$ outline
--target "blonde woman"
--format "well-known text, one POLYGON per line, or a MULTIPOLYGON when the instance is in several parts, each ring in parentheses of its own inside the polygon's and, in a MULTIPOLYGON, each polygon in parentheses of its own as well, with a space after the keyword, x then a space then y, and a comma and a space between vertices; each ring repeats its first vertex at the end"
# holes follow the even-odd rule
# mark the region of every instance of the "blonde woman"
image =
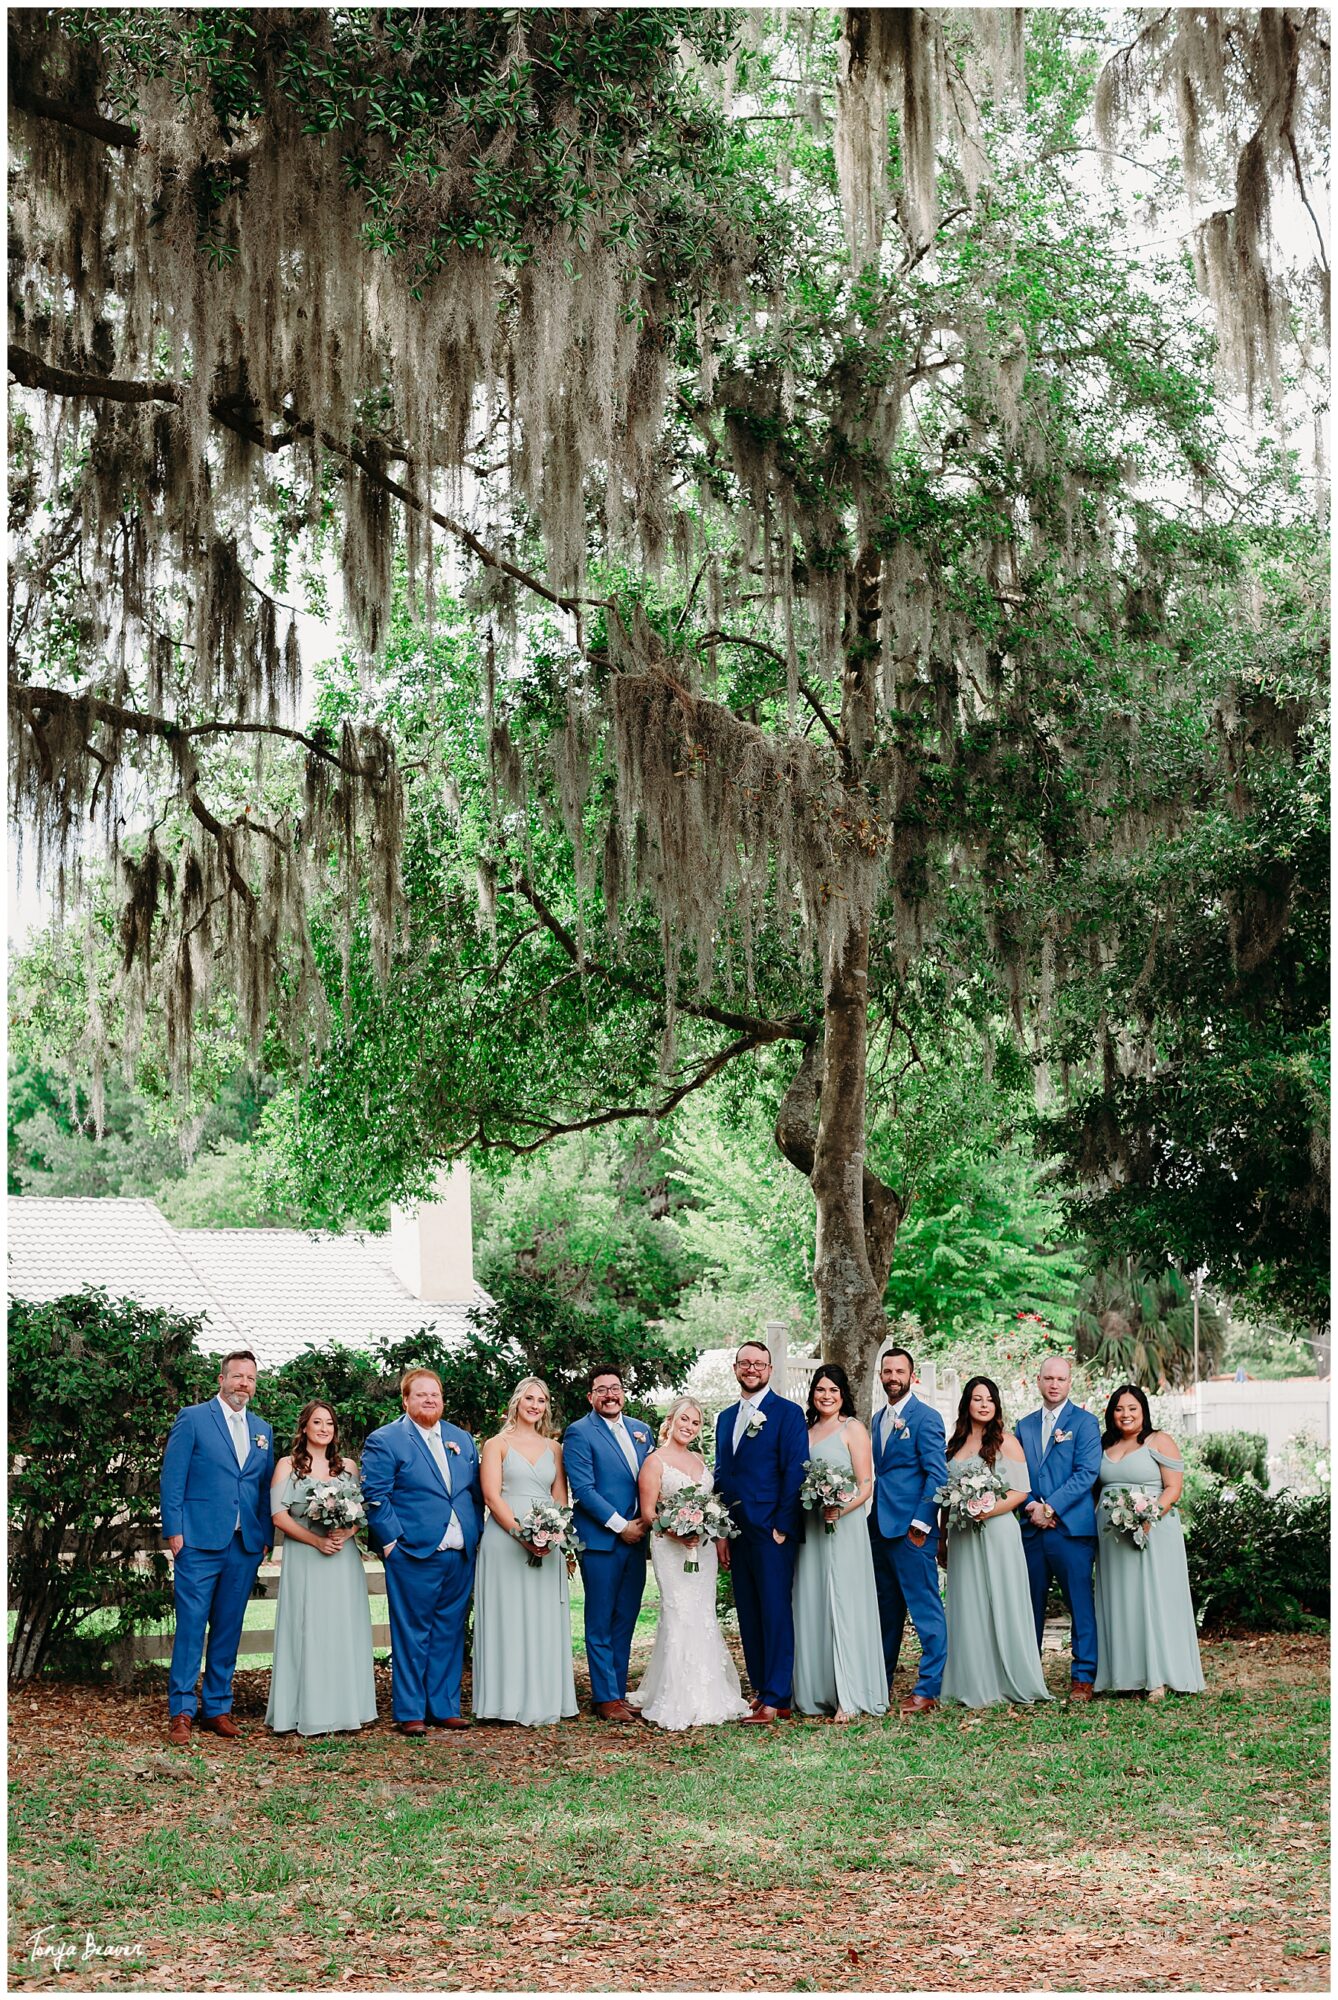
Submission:
POLYGON ((503 1429, 483 1445, 479 1477, 489 1516, 481 1540, 475 1591, 473 1709, 476 1720, 536 1725, 554 1723, 577 1712, 571 1652, 568 1584, 564 1557, 521 1540, 519 1524, 538 1501, 568 1505, 568 1489, 546 1384, 532 1376, 521 1381, 509 1400, 503 1429))
MULTIPOLYGON (((689 1542, 657 1532, 652 1537, 652 1560, 660 1598, 660 1615, 651 1660, 638 1690, 627 1699, 644 1720, 672 1730, 739 1720, 750 1711, 741 1695, 739 1676, 720 1631, 716 1609, 717 1550, 711 1540, 689 1542), (684 1567, 690 1559, 699 1565, 694 1571, 684 1567)), ((641 1520, 651 1529, 661 1494, 672 1495, 690 1485, 713 1491, 712 1475, 697 1447, 703 1430, 703 1411, 693 1399, 681 1396, 671 1407, 660 1429, 660 1445, 643 1463, 639 1481, 641 1520)))

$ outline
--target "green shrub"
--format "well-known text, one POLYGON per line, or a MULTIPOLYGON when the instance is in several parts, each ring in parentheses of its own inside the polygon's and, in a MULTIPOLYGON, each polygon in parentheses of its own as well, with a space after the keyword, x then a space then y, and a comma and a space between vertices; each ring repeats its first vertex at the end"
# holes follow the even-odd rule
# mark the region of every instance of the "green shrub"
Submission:
POLYGON ((1267 1440, 1263 1434, 1231 1431, 1204 1433, 1195 1440, 1202 1462, 1222 1479, 1232 1482, 1250 1478, 1265 1488, 1268 1484, 1268 1455, 1267 1440))
POLYGON ((1330 1613, 1330 1530, 1328 1501, 1322 1496, 1273 1495, 1248 1480, 1236 1485, 1224 1483, 1198 1496, 1186 1538, 1192 1596, 1201 1625, 1239 1624, 1257 1629, 1295 1630, 1330 1613))
POLYGON ((91 1289, 48 1302, 12 1301, 9 1314, 9 1594, 15 1625, 8 1666, 13 1679, 28 1680, 50 1659, 79 1654, 79 1628, 90 1612, 106 1608, 115 1612, 94 1650, 104 1653, 116 1640, 166 1616, 173 1601, 165 1556, 157 1552, 133 1566, 129 1556, 156 1536, 159 1514, 158 1481, 164 1444, 173 1419, 190 1392, 193 1341, 201 1322, 91 1289))
MULTIPOLYGON (((578 1306, 565 1299, 549 1278, 517 1277, 501 1282, 494 1304, 471 1313, 472 1329, 462 1343, 449 1346, 428 1327, 405 1340, 364 1352, 337 1347, 309 1348, 276 1369, 261 1372, 254 1407, 275 1426, 277 1451, 285 1451, 294 1436, 298 1414, 307 1402, 321 1397, 338 1411, 345 1448, 358 1454, 369 1431, 401 1415, 399 1378, 410 1365, 433 1368, 442 1378, 446 1417, 482 1439, 499 1429, 509 1396, 519 1380, 532 1373, 548 1383, 559 1428, 588 1411, 584 1379, 592 1366, 606 1362, 621 1369, 631 1411, 654 1422, 647 1396, 662 1386, 678 1387, 693 1358, 670 1347, 631 1312, 578 1306)), ((219 1361, 213 1356, 194 1356, 193 1396, 201 1400, 216 1392, 219 1361)))

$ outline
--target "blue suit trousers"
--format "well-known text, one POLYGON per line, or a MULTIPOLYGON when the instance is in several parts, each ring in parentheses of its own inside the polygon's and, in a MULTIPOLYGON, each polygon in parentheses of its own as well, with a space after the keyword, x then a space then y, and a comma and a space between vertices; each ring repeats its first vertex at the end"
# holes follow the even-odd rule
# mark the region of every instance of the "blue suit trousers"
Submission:
POLYGON ((1097 1546, 1096 1537, 1070 1536, 1062 1526, 1046 1530, 1023 1528, 1023 1540, 1039 1651, 1041 1645, 1050 1580, 1055 1578, 1071 1618, 1071 1679, 1093 1684, 1097 1666, 1097 1628, 1094 1605, 1093 1572, 1097 1546))
POLYGON ((643 1544, 634 1546, 618 1540, 610 1550, 587 1549, 580 1559, 585 1598, 584 1613, 585 1640, 593 1703, 598 1704, 625 1700, 632 1640, 645 1587, 647 1562, 643 1544))
POLYGON ((871 1517, 869 1532, 886 1672, 890 1688, 895 1673, 907 1615, 909 1615, 921 1647, 921 1661, 913 1693, 938 1699, 947 1659, 946 1619, 939 1589, 933 1535, 918 1549, 905 1535, 891 1540, 883 1536, 871 1517))
POLYGON ((384 1559, 392 1652, 392 1714, 395 1722, 441 1720, 461 1714, 461 1688, 466 1617, 474 1580, 475 1556, 464 1551, 438 1550, 423 1558, 414 1557, 398 1546, 384 1559))
POLYGON ((766 1706, 780 1708, 791 1704, 794 1660, 794 1634, 792 1604, 793 1580, 797 1543, 793 1535, 777 1545, 770 1530, 744 1525, 739 1537, 730 1544, 731 1572, 742 1646, 753 1694, 766 1706))
POLYGON ((195 1686, 207 1640, 202 1696, 202 1714, 209 1718, 232 1710, 232 1683, 246 1609, 264 1551, 247 1552, 237 1532, 229 1543, 219 1550, 206 1550, 184 1545, 174 1561, 175 1631, 169 1677, 169 1714, 196 1714, 195 1686))

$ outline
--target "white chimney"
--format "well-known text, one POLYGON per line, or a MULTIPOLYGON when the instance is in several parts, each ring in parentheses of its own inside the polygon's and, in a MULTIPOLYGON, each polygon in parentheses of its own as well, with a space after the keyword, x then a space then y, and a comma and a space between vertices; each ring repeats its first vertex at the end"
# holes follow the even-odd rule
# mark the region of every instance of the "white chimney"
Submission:
POLYGON ((462 1161, 438 1170, 432 1196, 410 1211, 392 1204, 390 1234, 391 1267, 396 1278, 417 1298, 430 1303, 473 1302, 474 1294, 470 1176, 467 1163, 462 1161))

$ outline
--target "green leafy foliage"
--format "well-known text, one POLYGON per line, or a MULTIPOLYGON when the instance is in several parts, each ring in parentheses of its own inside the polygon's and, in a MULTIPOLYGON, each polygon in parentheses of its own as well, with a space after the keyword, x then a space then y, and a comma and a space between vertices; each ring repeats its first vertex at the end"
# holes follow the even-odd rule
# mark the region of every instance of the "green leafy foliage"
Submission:
MULTIPOLYGON (((1126 1260, 1094 1272, 1071 1328, 1078 1358, 1102 1375, 1130 1380, 1149 1390, 1186 1385, 1194 1380, 1194 1312, 1191 1282, 1175 1269, 1149 1270, 1126 1260)), ((1199 1377, 1216 1373, 1222 1359, 1227 1322, 1215 1300, 1204 1293, 1199 1306, 1199 1377)))
POLYGON ((1330 1506, 1327 1496, 1272 1495, 1247 1479, 1238 1484, 1217 1486, 1197 1500, 1186 1536, 1192 1598, 1202 1625, 1240 1625, 1263 1630, 1296 1630, 1330 1614, 1330 1506))
POLYGON ((9 1315, 9 1602, 17 1624, 10 1648, 10 1673, 28 1680, 72 1641, 90 1611, 113 1609, 108 1641, 168 1614, 172 1600, 166 1560, 160 1552, 131 1560, 140 1547, 157 1539, 159 1473, 165 1440, 196 1369, 191 1344, 201 1322, 92 1290, 44 1303, 12 1300, 9 1315))
POLYGON ((1265 1489, 1268 1484, 1268 1443, 1263 1433, 1233 1432, 1205 1432, 1195 1439, 1198 1454, 1211 1472, 1226 1482, 1238 1482, 1249 1478, 1265 1489))

